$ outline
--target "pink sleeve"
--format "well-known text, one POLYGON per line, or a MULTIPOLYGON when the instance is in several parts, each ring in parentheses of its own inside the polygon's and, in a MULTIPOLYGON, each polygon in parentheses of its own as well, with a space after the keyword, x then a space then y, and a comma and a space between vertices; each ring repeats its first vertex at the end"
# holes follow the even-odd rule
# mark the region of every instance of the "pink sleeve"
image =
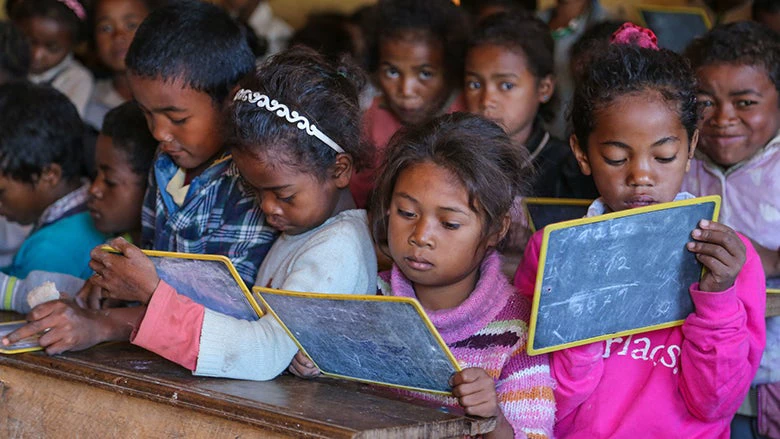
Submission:
POLYGON ((514 285, 519 292, 530 301, 532 301, 536 280, 537 271, 539 263, 539 256, 543 235, 543 231, 539 230, 532 235, 526 247, 522 261, 519 265, 514 277, 514 285))
POLYGON ((758 367, 765 344, 765 308, 766 292, 764 272, 759 257, 747 238, 740 236, 746 247, 746 261, 733 286, 725 291, 715 293, 698 291, 698 283, 691 285, 690 292, 696 310, 685 321, 682 327, 683 339, 681 358, 680 391, 688 409, 693 416, 706 421, 712 421, 732 416, 743 401, 758 367))
POLYGON ((201 331, 205 310, 203 306, 194 302, 188 297, 178 294, 175 289, 165 282, 161 280, 150 301, 145 315, 139 327, 129 338, 132 343, 157 354, 190 370, 196 370, 201 331))

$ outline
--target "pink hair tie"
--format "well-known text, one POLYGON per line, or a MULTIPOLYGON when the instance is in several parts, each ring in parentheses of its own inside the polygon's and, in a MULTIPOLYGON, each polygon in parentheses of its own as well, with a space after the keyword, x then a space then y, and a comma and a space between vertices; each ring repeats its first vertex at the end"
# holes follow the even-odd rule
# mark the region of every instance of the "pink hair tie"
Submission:
POLYGON ((67 7, 76 15, 79 20, 84 21, 86 18, 86 12, 83 6, 76 0, 57 0, 63 4, 67 7))
POLYGON ((626 22, 616 31, 612 35, 610 41, 613 44, 621 44, 632 45, 648 49, 659 50, 657 43, 657 37, 651 30, 634 24, 629 22, 626 22))

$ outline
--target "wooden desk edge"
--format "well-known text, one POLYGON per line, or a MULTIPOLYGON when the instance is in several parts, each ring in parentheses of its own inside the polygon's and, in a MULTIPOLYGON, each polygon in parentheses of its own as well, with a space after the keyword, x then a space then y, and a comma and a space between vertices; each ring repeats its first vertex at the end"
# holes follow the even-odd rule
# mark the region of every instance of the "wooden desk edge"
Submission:
MULTIPOLYGON (((296 436, 357 438, 364 437, 380 437, 391 430, 386 429, 358 431, 350 428, 283 412, 276 406, 255 402, 258 408, 242 406, 242 398, 219 392, 210 392, 192 385, 184 389, 179 384, 160 378, 87 362, 71 357, 66 360, 69 364, 69 371, 57 366, 62 359, 39 354, 25 354, 24 362, 18 355, 0 355, 0 366, 7 366, 43 375, 86 384, 102 389, 176 407, 184 408, 206 414, 232 420, 254 426, 296 436), (209 400, 210 405, 203 402, 214 393, 220 394, 220 401, 209 400), (227 406, 232 402, 240 404, 227 406)), ((410 434, 421 437, 428 436, 430 427, 436 426, 437 430, 451 431, 455 435, 469 434, 474 435, 487 433, 495 429, 496 419, 471 418, 467 416, 418 425, 417 433, 413 432, 414 426, 398 427, 406 436, 410 434)))

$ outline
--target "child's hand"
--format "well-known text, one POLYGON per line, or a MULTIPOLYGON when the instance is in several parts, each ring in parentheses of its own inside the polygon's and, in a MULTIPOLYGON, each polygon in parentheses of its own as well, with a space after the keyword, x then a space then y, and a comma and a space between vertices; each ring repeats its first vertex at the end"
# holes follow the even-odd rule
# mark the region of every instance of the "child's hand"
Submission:
POLYGON ((321 372, 303 352, 299 351, 295 356, 288 368, 289 372, 301 378, 312 378, 321 374, 321 372))
POLYGON ((702 219, 699 223, 699 228, 693 230, 692 235, 695 241, 688 243, 687 247, 704 266, 706 270, 700 281, 699 287, 700 291, 717 292, 724 291, 732 286, 746 259, 746 247, 734 230, 722 224, 702 219))
MULTIPOLYGON (((93 287, 101 288, 99 297, 140 302, 144 305, 148 303, 160 280, 153 263, 142 251, 122 238, 115 238, 107 244, 120 252, 120 254, 105 251, 98 247, 92 250, 91 255, 92 259, 88 265, 96 272, 90 279, 94 291, 89 292, 90 296, 99 294, 93 287)), ((89 297, 90 307, 95 304, 95 297, 89 297)))
POLYGON ((48 302, 36 306, 27 316, 28 324, 7 335, 2 340, 3 346, 8 346, 23 339, 45 331, 39 339, 39 343, 50 356, 71 350, 80 350, 88 348, 101 341, 101 327, 98 320, 97 312, 83 309, 72 300, 67 299, 48 302))
POLYGON ((483 368, 467 368, 453 375, 451 379, 451 384, 453 388, 453 395, 458 398, 458 401, 467 414, 482 417, 491 417, 500 415, 501 411, 499 406, 494 381, 483 368))

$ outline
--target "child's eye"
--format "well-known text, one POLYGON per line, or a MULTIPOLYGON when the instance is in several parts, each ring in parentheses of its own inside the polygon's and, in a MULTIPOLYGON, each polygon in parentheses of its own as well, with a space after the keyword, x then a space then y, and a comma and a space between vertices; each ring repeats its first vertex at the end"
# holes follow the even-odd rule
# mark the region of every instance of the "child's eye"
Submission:
POLYGON ((291 195, 287 197, 285 197, 277 196, 277 199, 282 202, 287 204, 291 204, 295 196, 296 195, 291 195))
POLYGON ((503 91, 508 91, 514 88, 515 86, 515 84, 508 82, 502 82, 500 85, 500 89, 503 91))
POLYGON ((117 186, 118 185, 115 181, 108 179, 104 179, 104 182, 107 187, 112 188, 117 186))
POLYGON ((741 100, 737 101, 737 107, 743 108, 755 105, 759 102, 751 100, 750 100, 741 100))
POLYGON ((418 75, 421 80, 426 80, 431 79, 434 75, 434 73, 433 72, 422 70, 424 71, 420 71, 419 75, 418 75))
POLYGON ((476 90, 481 88, 481 84, 477 81, 467 81, 466 87, 471 90, 476 90))
POLYGON ((185 124, 186 122, 189 118, 187 117, 188 118, 176 119, 170 118, 171 123, 178 126, 185 124))
POLYGON ((656 160, 657 161, 660 163, 669 163, 674 162, 677 156, 675 155, 671 157, 657 157, 656 160))
POLYGON ((626 159, 613 160, 608 158, 604 157, 604 161, 609 165, 614 166, 618 166, 626 162, 626 159))
POLYGON ((387 78, 394 79, 395 79, 399 77, 399 71, 393 68, 387 68, 384 70, 384 74, 387 78))
POLYGON ((416 215, 412 212, 410 212, 400 209, 400 207, 397 211, 398 215, 405 218, 414 218, 415 216, 416 215))
POLYGON ((103 24, 98 27, 98 32, 101 33, 112 33, 113 31, 113 27, 109 24, 103 24))
POLYGON ((711 100, 709 100, 701 99, 697 101, 697 105, 702 108, 709 108, 715 105, 714 104, 711 100))
POLYGON ((443 222, 442 224, 445 229, 450 230, 455 230, 459 229, 460 225, 461 224, 449 222, 443 222))
POLYGON ((133 31, 136 30, 139 25, 139 23, 135 22, 131 22, 126 24, 126 26, 129 31, 133 31))

